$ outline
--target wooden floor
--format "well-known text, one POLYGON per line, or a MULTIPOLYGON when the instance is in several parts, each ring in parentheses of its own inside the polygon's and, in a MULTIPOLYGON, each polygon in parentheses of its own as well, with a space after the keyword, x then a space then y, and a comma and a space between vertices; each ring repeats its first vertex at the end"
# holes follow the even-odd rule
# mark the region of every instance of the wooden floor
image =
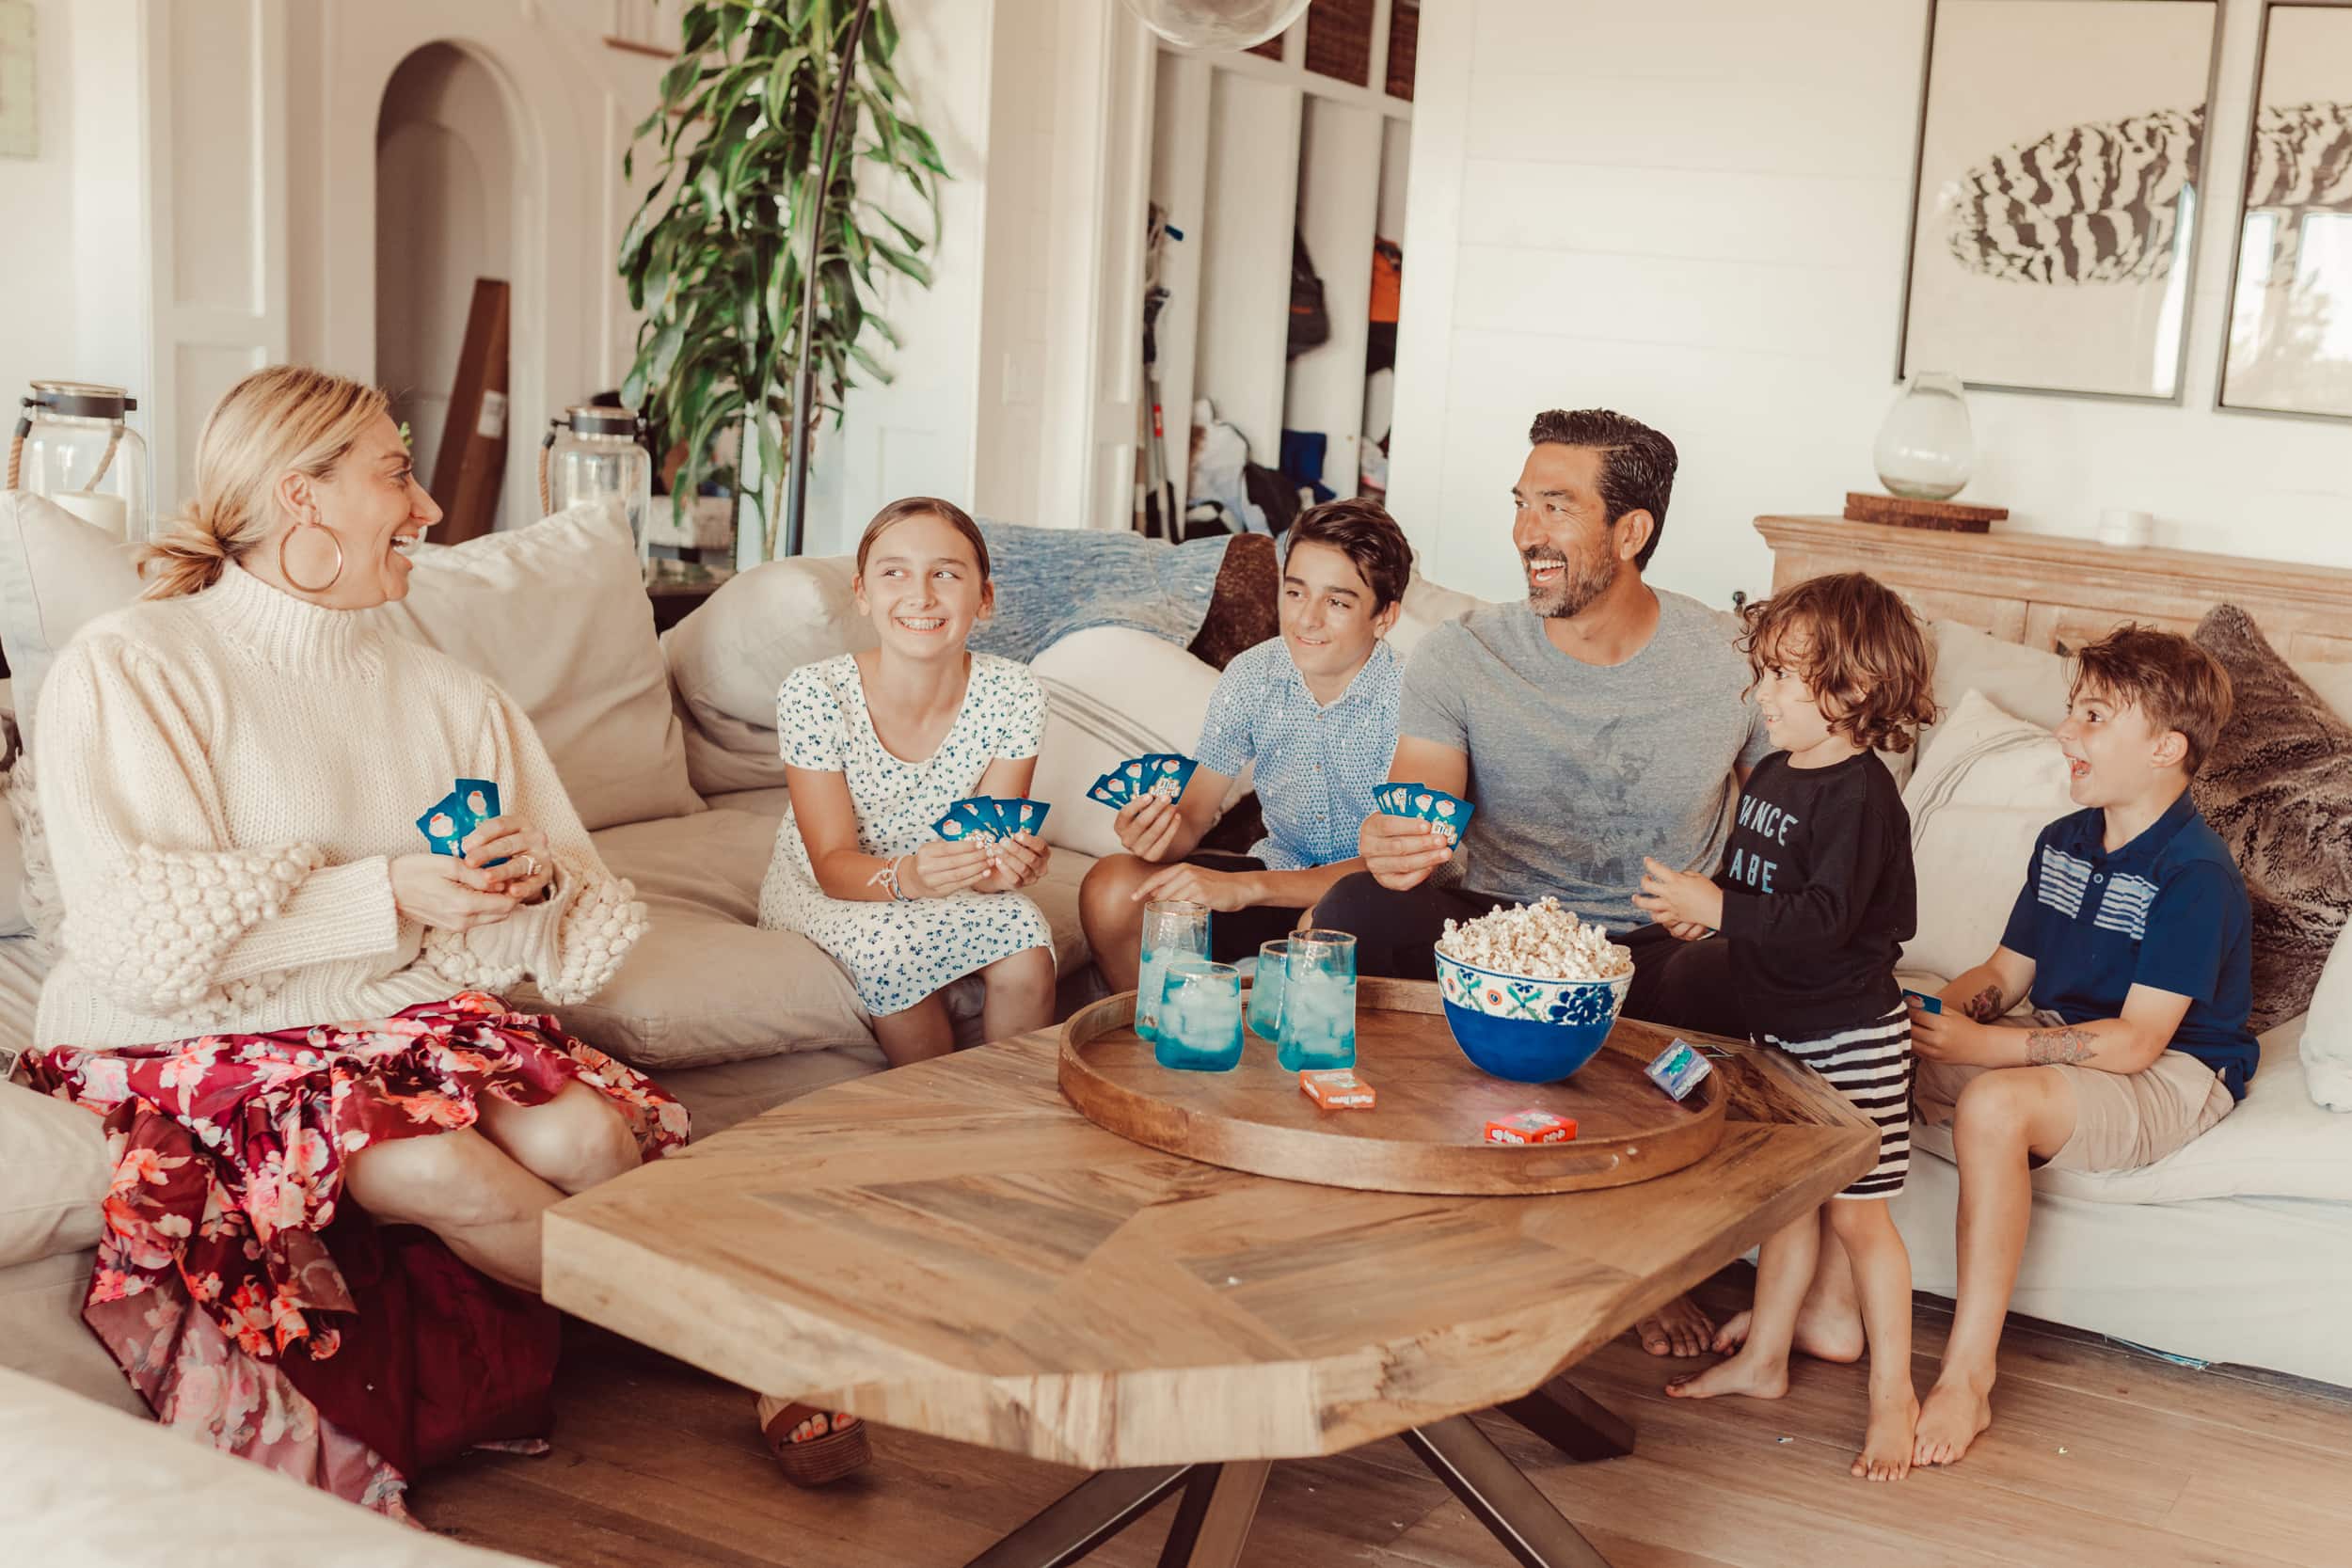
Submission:
MULTIPOLYGON (((2013 1568, 2352 1565, 2352 1396, 2263 1374, 2182 1369, 2064 1330, 2017 1323, 2006 1344, 1996 1425, 1960 1466, 1876 1486, 1845 1474, 1865 1410, 1863 1370, 1804 1361, 1785 1401, 1667 1402, 1657 1389, 1677 1367, 1621 1340, 1580 1369, 1578 1383, 1636 1423, 1636 1454, 1596 1465, 1572 1465, 1509 1422, 1487 1417, 1484 1426, 1617 1568, 2013 1568)), ((482 1454, 421 1482, 412 1497, 420 1516, 439 1532, 568 1568, 956 1568, 1081 1479, 1080 1473, 900 1432, 876 1431, 876 1464, 831 1490, 803 1493, 784 1482, 752 1431, 749 1395, 664 1357, 574 1323, 553 1455, 536 1460, 482 1454)), ((1384 1568, 1507 1568, 1512 1560, 1394 1439, 1334 1459, 1277 1465, 1245 1560, 1252 1568, 1364 1563, 1384 1568)), ((1150 1568, 1173 1503, 1088 1560, 1109 1568, 1150 1568)), ((1948 1319, 1941 1304, 1920 1302, 1916 1381, 1927 1388, 1948 1319)), ((1702 1298, 1719 1309, 1744 1296, 1745 1269, 1721 1275, 1702 1298)))

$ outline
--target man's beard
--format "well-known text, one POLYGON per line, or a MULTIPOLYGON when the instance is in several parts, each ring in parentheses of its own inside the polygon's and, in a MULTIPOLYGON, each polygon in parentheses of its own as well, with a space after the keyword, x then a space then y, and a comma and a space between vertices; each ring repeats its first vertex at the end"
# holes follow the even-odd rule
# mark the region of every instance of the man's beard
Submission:
POLYGON ((1602 552, 1581 569, 1562 556, 1549 552, 1523 554, 1523 568, 1557 562, 1566 568, 1558 581, 1547 590, 1530 586, 1530 606, 1541 618, 1565 619, 1578 615, 1613 584, 1619 564, 1613 553, 1602 552))

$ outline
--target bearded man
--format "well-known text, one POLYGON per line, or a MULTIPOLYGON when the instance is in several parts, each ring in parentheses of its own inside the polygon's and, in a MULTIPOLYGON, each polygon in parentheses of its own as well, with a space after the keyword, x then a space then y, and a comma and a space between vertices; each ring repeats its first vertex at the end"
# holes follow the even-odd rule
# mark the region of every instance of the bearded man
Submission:
MULTIPOLYGON (((1447 919, 1468 920, 1502 906, 1553 896, 1631 948, 1636 967, 1624 1015, 1665 1025, 1746 1037, 1723 943, 1673 940, 1705 934, 1651 925, 1633 903, 1646 854, 1704 877, 1715 874, 1747 771, 1772 750, 1758 710, 1743 696, 1750 677, 1733 617, 1643 580, 1661 537, 1678 456, 1664 435, 1616 412, 1548 410, 1534 420, 1529 454, 1514 490, 1512 541, 1525 568, 1527 600, 1482 607, 1427 634, 1405 670, 1391 781, 1421 783, 1465 798, 1476 810, 1457 847, 1448 846, 1419 819, 1375 814, 1361 824, 1359 846, 1368 869, 1335 883, 1313 911, 1313 924, 1356 934, 1359 974, 1434 979, 1433 946, 1447 919)), ((1641 1324, 1645 1348, 1691 1355, 1703 1347, 1709 1325, 1685 1302, 1641 1324)))

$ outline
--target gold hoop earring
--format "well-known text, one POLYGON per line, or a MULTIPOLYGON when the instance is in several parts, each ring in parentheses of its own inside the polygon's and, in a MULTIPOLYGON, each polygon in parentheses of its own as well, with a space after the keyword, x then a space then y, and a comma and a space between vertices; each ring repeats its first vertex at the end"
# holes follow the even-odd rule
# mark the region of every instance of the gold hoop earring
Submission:
POLYGON ((302 519, 281 535, 277 554, 278 568, 285 581, 300 592, 307 594, 322 594, 331 589, 339 579, 345 563, 343 548, 339 538, 313 515, 302 519), (294 577, 287 565, 286 555, 287 546, 296 533, 305 527, 315 528, 326 534, 334 547, 336 558, 334 570, 326 583, 318 585, 306 584, 294 577))

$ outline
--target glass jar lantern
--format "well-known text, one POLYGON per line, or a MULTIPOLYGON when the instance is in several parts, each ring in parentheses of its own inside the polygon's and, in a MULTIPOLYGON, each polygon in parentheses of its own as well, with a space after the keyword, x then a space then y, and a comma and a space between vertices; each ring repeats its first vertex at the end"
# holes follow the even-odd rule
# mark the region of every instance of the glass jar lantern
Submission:
POLYGON ((551 514, 584 502, 618 499, 624 508, 641 562, 648 556, 647 522, 651 504, 652 461, 640 439, 640 422, 632 410, 579 404, 553 420, 542 445, 540 477, 543 508, 551 514))
POLYGON ((125 415, 138 404, 122 388, 62 381, 34 381, 25 398, 8 451, 8 487, 40 495, 62 509, 130 544, 145 543, 152 533, 149 453, 144 438, 125 422, 125 415))
POLYGON ((1878 435, 1874 449, 1875 468, 1884 487, 1895 496, 1915 499, 1944 500, 1957 494, 1968 483, 1973 467, 1973 435, 1961 380, 1946 372, 1924 372, 1913 375, 1892 405, 1878 435))

